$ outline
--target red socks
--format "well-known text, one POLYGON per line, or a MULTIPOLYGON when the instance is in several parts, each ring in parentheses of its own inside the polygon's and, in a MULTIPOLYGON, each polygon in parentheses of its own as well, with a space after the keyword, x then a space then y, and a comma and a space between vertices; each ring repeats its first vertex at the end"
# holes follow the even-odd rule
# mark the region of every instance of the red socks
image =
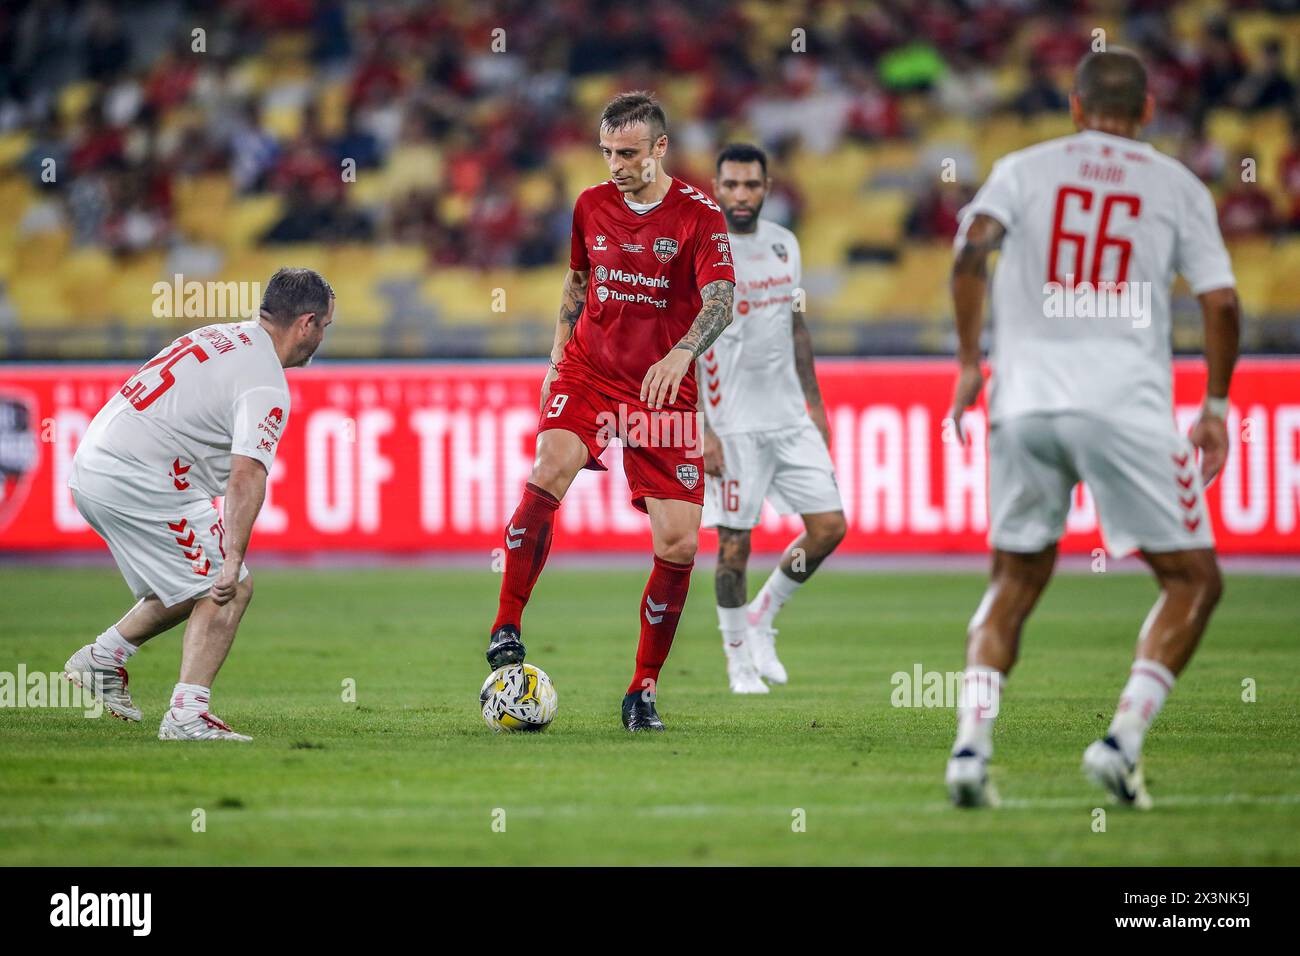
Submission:
POLYGON ((627 693, 639 693, 649 689, 653 692, 661 669, 669 653, 688 592, 693 564, 680 564, 667 561, 655 556, 653 569, 644 591, 640 608, 640 637, 636 661, 636 670, 627 693))
POLYGON ((500 594, 498 612, 492 631, 506 624, 519 628, 522 613, 537 579, 547 559, 553 535, 553 524, 559 500, 537 485, 527 483, 523 496, 506 529, 506 562, 500 594))
MULTIPOLYGON (((558 499, 530 482, 506 529, 506 564, 501 587, 497 617, 492 627, 494 632, 503 625, 519 627, 522 614, 549 553, 558 499)), ((678 564, 656 557, 640 606, 640 635, 634 676, 628 693, 654 688, 671 647, 688 592, 693 564, 678 564)))

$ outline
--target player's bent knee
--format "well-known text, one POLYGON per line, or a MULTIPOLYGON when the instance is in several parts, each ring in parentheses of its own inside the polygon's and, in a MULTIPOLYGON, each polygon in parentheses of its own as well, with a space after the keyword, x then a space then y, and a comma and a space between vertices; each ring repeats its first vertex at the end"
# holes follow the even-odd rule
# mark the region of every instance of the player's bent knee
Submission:
POLYGON ((837 512, 824 516, 819 523, 818 538, 825 550, 829 552, 838 546, 847 534, 847 522, 842 512, 837 512))
POLYGON ((1223 579, 1215 555, 1209 551, 1199 552, 1188 552, 1175 556, 1171 563, 1159 568, 1159 577, 1162 590, 1190 604, 1195 613, 1208 616, 1220 600, 1223 590, 1223 579))
POLYGON ((679 564, 690 564, 695 560, 698 544, 697 536, 691 535, 672 538, 661 543, 655 552, 660 559, 679 564))

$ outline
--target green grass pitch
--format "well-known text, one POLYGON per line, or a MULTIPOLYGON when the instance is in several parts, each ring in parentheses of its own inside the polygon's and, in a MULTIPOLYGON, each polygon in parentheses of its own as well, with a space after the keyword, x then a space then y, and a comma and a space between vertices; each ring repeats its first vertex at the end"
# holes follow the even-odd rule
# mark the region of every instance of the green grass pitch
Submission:
MULTIPOLYGON (((158 638, 131 662, 131 687, 145 721, 88 720, 70 709, 0 709, 0 864, 178 864, 1300 864, 1300 624, 1300 585, 1295 578, 1229 575, 1225 598, 1201 648, 1147 739, 1147 776, 1157 807, 1145 815, 1108 806, 1077 769, 1084 746, 1105 730, 1155 587, 1140 575, 1061 575, 1051 586, 1025 635, 1022 660, 1003 701, 994 771, 1005 805, 997 811, 958 812, 946 805, 942 774, 955 723, 952 709, 892 707, 893 673, 961 668, 964 627, 984 587, 980 575, 822 572, 783 611, 779 647, 792 681, 763 698, 728 694, 708 571, 699 571, 659 693, 667 734, 631 737, 620 727, 618 706, 632 668, 642 573, 553 568, 544 573, 524 622, 530 660, 552 675, 560 695, 559 719, 546 734, 492 736, 477 713, 484 635, 495 606, 498 576, 463 569, 259 570, 256 596, 214 695, 214 711, 256 739, 251 745, 161 743, 154 735, 179 662, 180 630, 158 638), (1256 681, 1256 701, 1242 701, 1245 678, 1256 681), (341 699, 347 678, 355 680, 356 702, 341 699), (1106 808, 1105 832, 1096 832, 1096 807, 1106 808), (204 810, 205 831, 194 832, 195 809, 204 810)), ((124 609, 130 597, 113 570, 6 568, 0 570, 0 670, 51 671, 124 609)))

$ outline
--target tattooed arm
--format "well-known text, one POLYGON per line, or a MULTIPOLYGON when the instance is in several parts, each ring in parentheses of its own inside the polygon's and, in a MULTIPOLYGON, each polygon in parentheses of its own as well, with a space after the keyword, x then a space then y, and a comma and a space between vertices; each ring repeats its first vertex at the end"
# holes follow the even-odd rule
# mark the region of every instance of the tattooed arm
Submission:
POLYGON ((692 326, 674 348, 689 350, 698 359, 711 345, 732 320, 732 311, 734 284, 726 280, 717 280, 701 288, 702 306, 692 326))
POLYGON ((680 384, 694 361, 707 350, 732 320, 732 310, 734 283, 726 279, 708 283, 701 289, 702 305, 691 327, 666 356, 647 370, 641 389, 641 400, 656 409, 676 401, 680 384))
POLYGON ((563 288, 561 306, 550 357, 550 365, 543 382, 540 406, 544 409, 548 400, 551 385, 558 374, 558 366, 563 356, 564 347, 571 337, 584 307, 590 276, 590 271, 576 271, 571 269, 566 272, 563 288))
POLYGON ((958 374, 950 416, 956 429, 958 440, 964 442, 960 422, 963 411, 975 403, 983 384, 979 342, 987 284, 987 259, 1000 245, 1005 234, 1002 224, 988 215, 977 213, 967 230, 955 260, 951 280, 951 287, 958 340, 958 374))
POLYGON ((815 371, 811 335, 801 312, 795 310, 793 314, 792 329, 796 370, 810 415, 828 446, 830 442, 830 435, 827 417, 815 371))

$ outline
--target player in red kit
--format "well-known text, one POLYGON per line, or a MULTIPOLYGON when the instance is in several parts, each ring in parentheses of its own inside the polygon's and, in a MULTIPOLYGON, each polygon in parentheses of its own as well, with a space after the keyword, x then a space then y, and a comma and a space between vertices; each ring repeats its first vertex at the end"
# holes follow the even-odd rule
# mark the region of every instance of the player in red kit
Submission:
POLYGON ((535 462, 521 502, 506 527, 506 567, 486 659, 493 668, 525 659, 520 627, 522 612, 549 553, 556 509, 580 469, 605 470, 599 460, 611 438, 619 437, 633 505, 650 516, 654 551, 653 567, 638 609, 640 634, 635 671, 622 705, 622 720, 628 731, 664 730, 655 707, 658 676, 669 651, 686 598, 698 540, 704 489, 696 410, 695 361, 730 323, 735 279, 725 221, 717 204, 694 188, 667 175, 661 166, 668 142, 665 112, 649 94, 634 92, 617 95, 601 113, 600 146, 612 178, 585 190, 575 204, 570 261, 549 369, 543 382, 535 462))

